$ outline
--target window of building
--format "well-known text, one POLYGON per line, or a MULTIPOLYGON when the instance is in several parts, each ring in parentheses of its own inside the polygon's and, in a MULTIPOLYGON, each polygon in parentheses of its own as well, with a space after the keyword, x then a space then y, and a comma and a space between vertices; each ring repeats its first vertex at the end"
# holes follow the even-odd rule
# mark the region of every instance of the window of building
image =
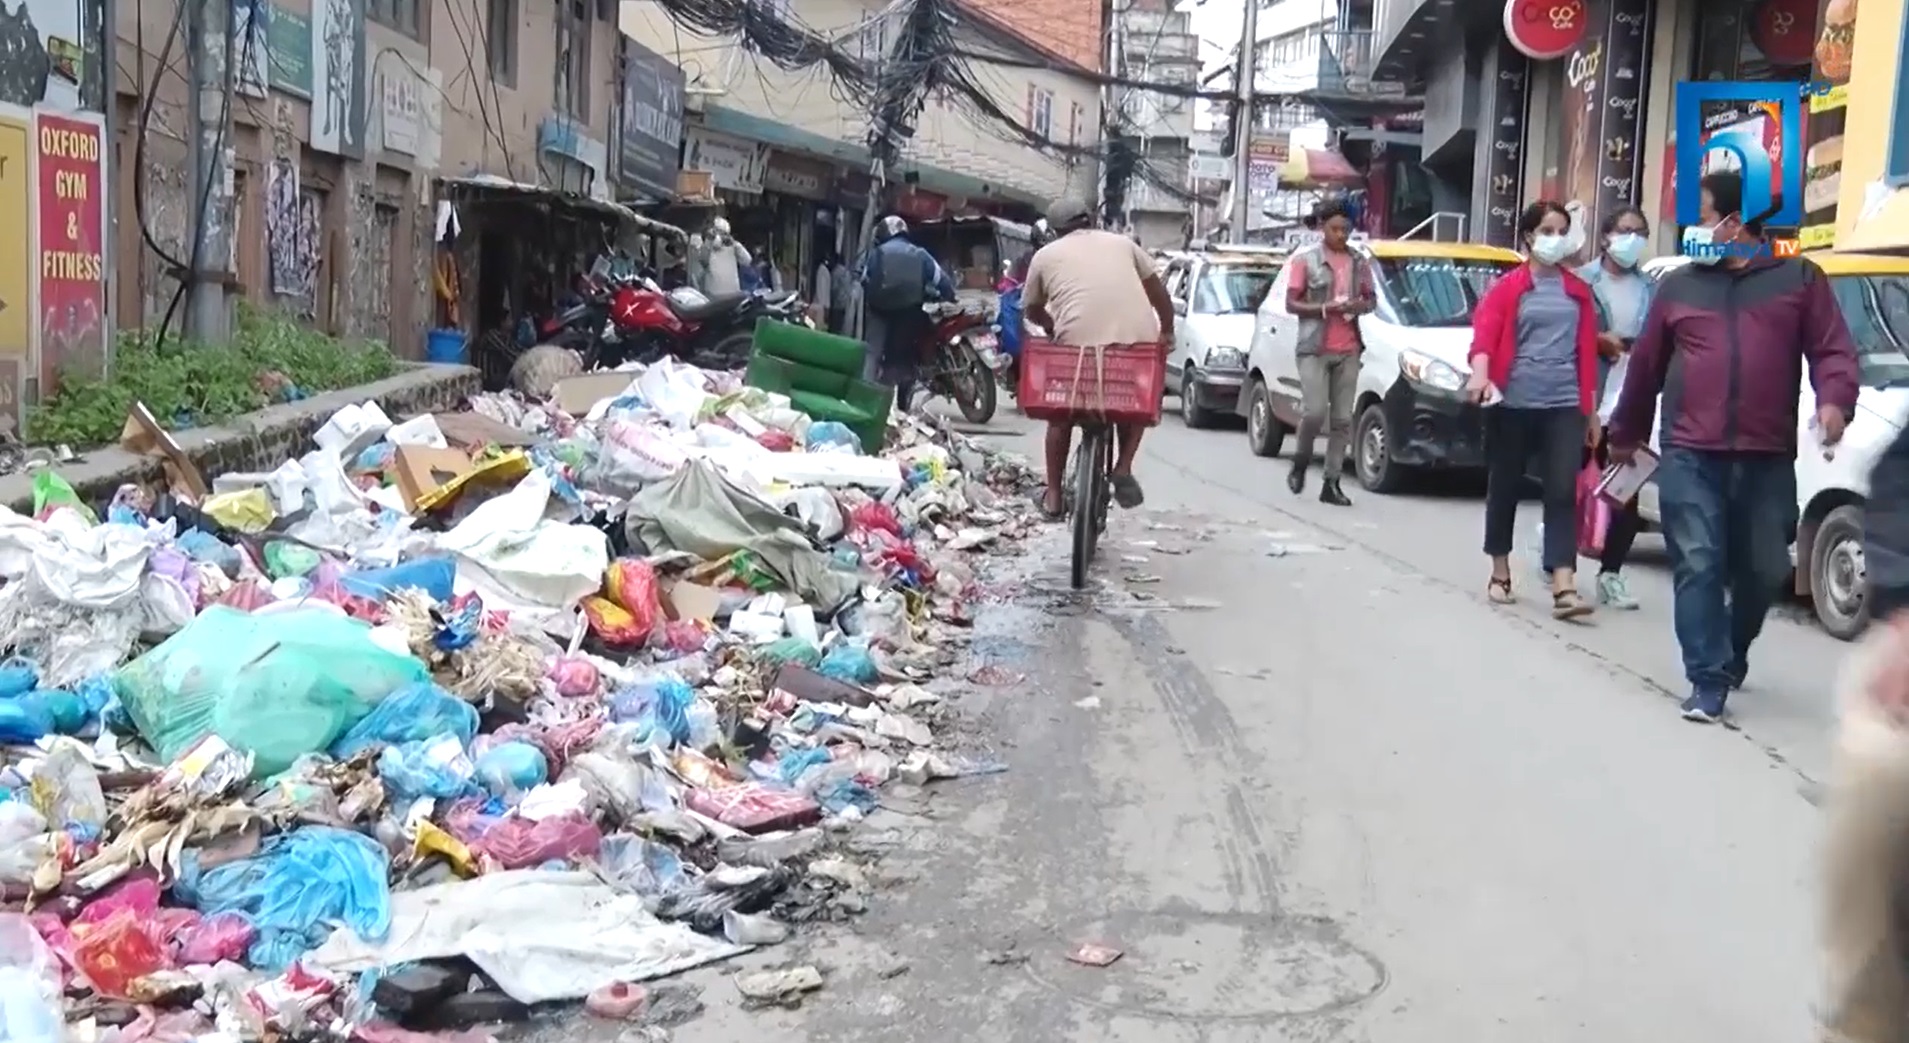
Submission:
POLYGON ((1083 120, 1083 107, 1077 102, 1070 105, 1068 141, 1071 145, 1080 143, 1083 120))
POLYGON ((1892 119, 1884 173, 1886 183, 1896 186, 1909 185, 1909 65, 1901 64, 1909 61, 1909 19, 1904 19, 1902 48, 1898 53, 1898 70, 1892 107, 1892 119))
POLYGON ((1030 84, 1028 88, 1027 105, 1027 126, 1040 138, 1053 140, 1053 115, 1054 95, 1051 90, 1040 88, 1030 84))
POLYGON ((367 15, 375 21, 413 37, 420 36, 419 0, 367 0, 366 9, 367 15))
POLYGON ((554 67, 553 99, 558 110, 577 119, 587 121, 589 117, 589 77, 590 27, 585 0, 571 0, 568 11, 560 11, 556 27, 556 59, 554 67))
POLYGON ((517 68, 518 20, 518 0, 487 0, 487 49, 491 75, 495 80, 514 87, 517 68))

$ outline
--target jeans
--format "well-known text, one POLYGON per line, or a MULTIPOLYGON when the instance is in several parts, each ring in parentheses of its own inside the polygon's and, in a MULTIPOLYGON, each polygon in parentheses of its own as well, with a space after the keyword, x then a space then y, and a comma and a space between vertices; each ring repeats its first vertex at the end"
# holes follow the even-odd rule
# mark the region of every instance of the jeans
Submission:
POLYGON ((1545 570, 1575 569, 1577 557, 1576 477, 1581 465, 1586 429, 1586 416, 1575 407, 1525 409, 1501 406, 1486 409, 1487 483, 1484 552, 1491 557, 1509 556, 1513 548, 1516 511, 1523 492, 1527 461, 1535 461, 1542 492, 1544 534, 1541 564, 1545 570))
POLYGON ((1790 569, 1788 549, 1798 523, 1794 461, 1780 455, 1702 451, 1669 447, 1664 451, 1656 474, 1663 524, 1674 576, 1674 623, 1688 682, 1699 691, 1722 691, 1739 682, 1751 646, 1790 569))
POLYGON ((1327 428, 1328 436, 1325 464, 1325 479, 1336 482, 1341 477, 1350 436, 1361 361, 1356 353, 1321 353, 1300 356, 1297 361, 1302 393, 1302 417, 1297 434, 1294 460, 1296 467, 1310 467, 1314 444, 1322 426, 1327 428))

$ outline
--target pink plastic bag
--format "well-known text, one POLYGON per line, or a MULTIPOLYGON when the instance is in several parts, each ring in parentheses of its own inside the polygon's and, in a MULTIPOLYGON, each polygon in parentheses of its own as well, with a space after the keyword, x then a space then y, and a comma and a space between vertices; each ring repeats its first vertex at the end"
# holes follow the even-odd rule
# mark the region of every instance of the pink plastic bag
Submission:
POLYGON ((237 913, 221 911, 175 934, 177 944, 175 955, 180 965, 215 964, 224 961, 240 962, 256 936, 256 930, 249 920, 237 913))
POLYGON ((597 855, 603 836, 594 822, 577 812, 535 821, 513 815, 505 817, 470 845, 474 851, 488 857, 505 869, 527 868, 555 859, 574 859, 597 855))
POLYGON ((1595 558, 1601 556, 1611 519, 1611 506, 1597 491, 1603 472, 1593 461, 1581 470, 1577 480, 1576 493, 1578 552, 1580 556, 1595 558))

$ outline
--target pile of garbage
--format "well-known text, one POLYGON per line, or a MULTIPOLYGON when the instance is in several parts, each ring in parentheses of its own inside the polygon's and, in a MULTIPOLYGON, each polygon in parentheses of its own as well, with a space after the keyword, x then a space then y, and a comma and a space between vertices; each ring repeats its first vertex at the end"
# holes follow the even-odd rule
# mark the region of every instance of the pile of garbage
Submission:
MULTIPOLYGON (((13 1041, 356 1038, 389 1043, 524 1016, 538 1003, 582 999, 600 1016, 667 1020, 698 1001, 644 983, 785 939, 794 924, 851 917, 866 908, 868 878, 836 839, 879 806, 881 788, 1003 770, 997 761, 944 746, 947 690, 933 683, 958 654, 982 552, 1009 549, 1030 529, 1028 468, 919 416, 898 417, 881 452, 728 375, 669 363, 564 380, 546 403, 484 394, 466 411, 391 421, 374 403, 342 410, 314 435, 314 450, 268 473, 203 477, 161 436, 170 489, 123 488, 106 504, 88 505, 51 471, 38 471, 33 518, 0 508, 0 877, 0 1021, 13 1041)), ((737 981, 744 994, 772 1003, 821 985, 811 968, 737 981)))

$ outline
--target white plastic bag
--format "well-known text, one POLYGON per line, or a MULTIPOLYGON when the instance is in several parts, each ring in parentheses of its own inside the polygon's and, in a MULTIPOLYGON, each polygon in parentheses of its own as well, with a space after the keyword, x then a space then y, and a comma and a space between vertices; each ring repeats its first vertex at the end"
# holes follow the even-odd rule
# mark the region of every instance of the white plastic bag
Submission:
POLYGON ((617 419, 606 422, 594 475, 605 488, 615 491, 633 491, 642 485, 670 478, 687 463, 688 455, 684 448, 671 440, 663 429, 640 421, 617 419))
POLYGON ((653 410, 672 427, 687 430, 693 426, 697 417, 710 396, 706 390, 704 375, 699 368, 665 358, 649 368, 638 380, 638 390, 653 410))
MULTIPOLYGON (((22 885, 30 883, 36 868, 55 853, 55 840, 49 833, 46 819, 30 805, 18 800, 0 801, 0 883, 22 885)), ((8 943, 0 937, 0 953, 4 953, 8 943)), ((0 955, 0 967, 6 964, 5 955, 0 955)))

